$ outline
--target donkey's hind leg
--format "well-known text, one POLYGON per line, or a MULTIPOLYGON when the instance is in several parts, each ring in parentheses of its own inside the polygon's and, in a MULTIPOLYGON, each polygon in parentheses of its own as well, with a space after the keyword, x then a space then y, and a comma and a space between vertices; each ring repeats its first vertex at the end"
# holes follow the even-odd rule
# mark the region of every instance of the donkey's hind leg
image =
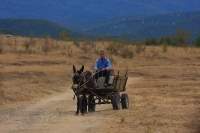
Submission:
POLYGON ((90 112, 94 112, 95 110, 95 101, 94 96, 90 95, 89 98, 88 103, 89 101, 88 106, 88 111, 90 112))
POLYGON ((88 111, 91 112, 92 112, 92 108, 91 105, 92 107, 91 101, 92 103, 92 98, 93 97, 89 96, 88 101, 88 111))

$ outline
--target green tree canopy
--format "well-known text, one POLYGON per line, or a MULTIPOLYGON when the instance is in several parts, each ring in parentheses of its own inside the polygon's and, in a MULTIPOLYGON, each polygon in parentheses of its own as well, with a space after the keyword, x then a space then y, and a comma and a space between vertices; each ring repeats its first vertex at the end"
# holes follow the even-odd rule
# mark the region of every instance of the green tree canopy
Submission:
POLYGON ((196 47, 200 48, 200 31, 199 33, 195 39, 195 45, 196 47))
POLYGON ((65 30, 61 32, 57 35, 57 39, 59 40, 66 41, 70 41, 71 40, 71 36, 69 32, 65 30))

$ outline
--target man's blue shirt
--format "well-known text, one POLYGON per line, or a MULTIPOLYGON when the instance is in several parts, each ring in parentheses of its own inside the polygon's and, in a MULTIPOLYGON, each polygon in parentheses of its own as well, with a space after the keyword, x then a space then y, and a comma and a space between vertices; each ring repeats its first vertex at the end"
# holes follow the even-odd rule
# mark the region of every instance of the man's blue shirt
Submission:
POLYGON ((98 70, 102 70, 102 68, 105 68, 109 71, 111 68, 111 63, 109 59, 105 57, 105 59, 103 60, 100 58, 97 59, 95 63, 94 69, 96 70, 98 67, 98 70))

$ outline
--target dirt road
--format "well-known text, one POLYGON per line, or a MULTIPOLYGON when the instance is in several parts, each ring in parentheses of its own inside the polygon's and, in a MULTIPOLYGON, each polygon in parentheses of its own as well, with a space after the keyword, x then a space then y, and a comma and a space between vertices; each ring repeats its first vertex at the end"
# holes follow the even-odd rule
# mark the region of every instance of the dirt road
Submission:
MULTIPOLYGON (((85 114, 84 116, 80 115, 75 117, 76 105, 76 100, 72 100, 73 95, 73 91, 66 87, 66 92, 61 94, 52 96, 33 103, 24 103, 16 107, 8 108, 1 108, 0 111, 1 112, 0 117, 0 132, 3 133, 36 133, 34 132, 41 133, 70 133, 87 132, 87 131, 96 132, 98 128, 100 130, 99 126, 103 125, 106 120, 112 117, 116 110, 112 110, 112 105, 97 105, 96 112, 90 113, 85 114)), ((129 78, 128 84, 132 83, 138 80, 138 78, 129 78)))

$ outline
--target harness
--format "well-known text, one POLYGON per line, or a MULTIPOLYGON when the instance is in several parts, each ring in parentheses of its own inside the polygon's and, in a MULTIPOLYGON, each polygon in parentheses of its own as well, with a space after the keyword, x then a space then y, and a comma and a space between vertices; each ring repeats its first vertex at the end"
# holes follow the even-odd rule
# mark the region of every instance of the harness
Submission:
MULTIPOLYGON (((100 97, 98 98, 104 99, 102 98, 88 88, 87 89, 87 85, 86 85, 93 76, 98 73, 102 71, 99 71, 95 73, 90 76, 86 82, 86 78, 84 74, 87 72, 82 73, 79 77, 80 78, 79 86, 77 89, 74 89, 72 88, 75 94, 74 95, 73 100, 75 100, 75 96, 82 92, 85 88, 86 89, 94 95, 100 97), (82 82, 84 84, 80 85, 82 82)), ((103 100, 104 102, 106 101, 104 100, 103 100)))
POLYGON ((80 77, 79 83, 79 87, 76 89, 71 88, 74 90, 75 94, 82 92, 83 90, 87 88, 87 84, 92 77, 94 77, 94 75, 102 71, 99 71, 91 75, 88 79, 87 81, 85 75, 87 72, 85 72, 81 74, 80 73, 79 79, 80 77), (82 86, 81 84, 82 82, 82 86))
MULTIPOLYGON (((84 74, 81 74, 80 77, 79 88, 77 92, 82 92, 86 87, 86 79, 84 74), (82 85, 80 84, 83 83, 82 85)), ((89 80, 88 79, 88 81, 89 81, 89 80)))

